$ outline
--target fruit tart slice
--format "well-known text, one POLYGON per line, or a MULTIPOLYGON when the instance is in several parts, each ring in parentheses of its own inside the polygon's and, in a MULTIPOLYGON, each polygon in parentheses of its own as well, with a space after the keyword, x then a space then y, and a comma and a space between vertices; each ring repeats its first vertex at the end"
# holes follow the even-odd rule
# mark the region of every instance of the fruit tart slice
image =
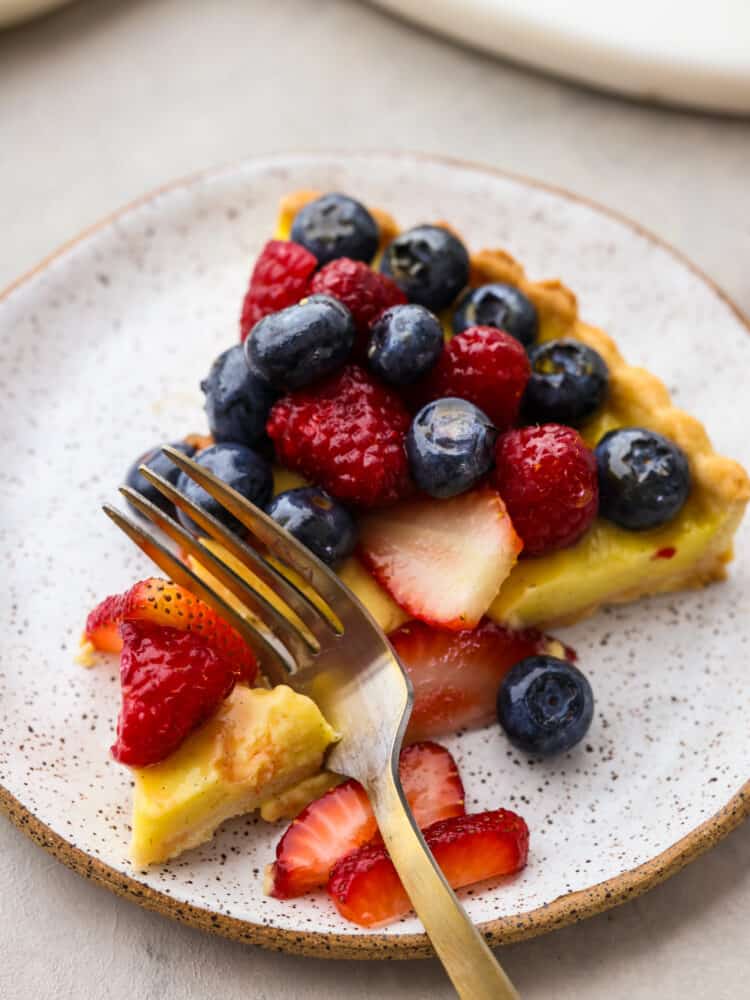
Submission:
MULTIPOLYGON (((379 251, 371 267, 394 282, 412 302, 440 315, 449 342, 436 366, 414 386, 400 387, 401 395, 414 409, 430 401, 457 396, 490 414, 500 434, 494 469, 488 474, 524 543, 524 553, 501 584, 486 613, 497 622, 514 628, 575 622, 604 604, 633 601, 647 595, 698 587, 723 578, 732 555, 732 541, 750 495, 749 479, 739 463, 715 453, 701 422, 673 405, 665 385, 649 371, 627 364, 610 336, 580 320, 575 294, 558 281, 530 281, 519 264, 503 250, 484 250, 469 256, 448 226, 420 226, 399 235, 391 217, 373 210, 379 229, 379 251), (565 494, 568 469, 553 469, 561 437, 574 426, 590 452, 570 473, 579 479, 569 498, 565 494), (590 508, 575 531, 554 525, 564 515, 574 522, 576 505, 590 508), (511 337, 529 351, 529 370, 507 345, 511 337), (547 494, 539 469, 552 468, 547 494), (524 463, 536 471, 524 481, 524 463), (513 392, 514 371, 523 392, 513 392), (507 376, 505 386, 497 378, 501 369, 507 376), (459 295, 462 275, 469 287, 459 295)), ((398 503, 390 510, 367 512, 363 549, 366 566, 409 616, 431 619, 418 608, 419 591, 405 602, 403 566, 391 581, 383 570, 383 537, 391 564, 398 564, 392 548, 402 546, 393 522, 401 521, 398 503)), ((322 200, 316 192, 295 192, 282 200, 275 238, 306 244, 318 221, 311 206, 322 200)), ((363 567, 344 564, 352 587, 362 600, 382 612, 381 592, 363 567)), ((388 372, 391 361, 380 345, 371 370, 388 372)), ((371 328, 372 341, 388 339, 376 322, 371 328)), ((325 290, 336 296, 335 282, 328 278, 325 290)), ((415 506, 414 531, 419 532, 421 516, 415 506)), ((340 225, 335 237, 350 230, 340 225)), ((317 275, 335 266, 330 262, 317 275)))

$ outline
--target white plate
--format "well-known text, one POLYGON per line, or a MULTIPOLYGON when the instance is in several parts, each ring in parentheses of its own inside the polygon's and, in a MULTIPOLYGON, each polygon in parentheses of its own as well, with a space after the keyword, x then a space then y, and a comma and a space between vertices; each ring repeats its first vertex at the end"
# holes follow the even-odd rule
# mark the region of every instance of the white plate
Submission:
POLYGON ((493 53, 588 84, 650 101, 743 114, 750 112, 750 4, 745 0, 713 0, 712 4, 681 0, 633 0, 623 5, 596 0, 436 0, 375 0, 379 5, 434 30, 493 53))
MULTIPOLYGON (((0 801, 31 835, 81 872, 170 915, 263 944, 316 954, 424 954, 425 942, 413 917, 372 935, 342 921, 324 896, 283 903, 263 897, 260 873, 271 857, 280 831, 249 818, 230 822, 212 843, 166 866, 134 872, 128 863, 129 774, 108 758, 119 694, 115 661, 88 672, 72 662, 85 615, 97 600, 151 572, 151 567, 98 510, 112 498, 129 462, 150 445, 205 428, 198 384, 216 353, 236 340, 239 306, 253 257, 271 232, 278 198, 296 187, 342 189, 393 212, 404 225, 437 218, 451 220, 473 247, 504 246, 525 263, 532 277, 561 277, 578 292, 584 317, 612 331, 628 357, 663 375, 681 403, 705 420, 722 451, 748 459, 748 441, 737 403, 750 362, 748 332, 731 305, 688 264, 635 226, 563 193, 479 168, 402 154, 315 154, 254 161, 166 188, 105 221, 17 284, 0 303, 0 416, 4 445, 0 476, 2 658, 0 675, 0 801)), ((739 612, 750 569, 747 533, 741 536, 730 582, 699 592, 653 600, 604 613, 564 633, 593 683, 598 709, 586 744, 562 758, 532 765, 510 749, 496 727, 447 741, 459 760, 471 809, 509 805, 527 817, 533 839, 529 867, 513 881, 464 895, 471 915, 501 940, 539 932, 613 904, 667 876, 737 823, 748 807, 738 794, 750 774, 747 667, 748 618, 739 612)))

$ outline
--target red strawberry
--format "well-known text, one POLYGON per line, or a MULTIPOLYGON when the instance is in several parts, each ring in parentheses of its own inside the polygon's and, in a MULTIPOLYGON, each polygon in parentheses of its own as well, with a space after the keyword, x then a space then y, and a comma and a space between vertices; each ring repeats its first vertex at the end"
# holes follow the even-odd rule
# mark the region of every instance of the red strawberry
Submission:
POLYGON ((184 588, 169 581, 157 578, 150 578, 137 583, 127 592, 105 598, 88 616, 84 636, 97 650, 108 652, 118 652, 124 647, 119 628, 124 621, 141 621, 200 634, 218 653, 231 661, 247 683, 253 683, 257 672, 257 662, 252 652, 242 638, 215 611, 184 588))
MULTIPOLYGON (((529 835, 525 821, 515 813, 502 809, 477 814, 460 816, 433 824, 423 835, 436 861, 452 887, 456 889, 488 879, 517 872, 526 865, 529 835)), ((380 844, 367 844, 342 859, 334 868, 328 883, 328 893, 342 916, 362 926, 371 927, 391 921, 410 911, 411 904, 384 846, 380 844)))
POLYGON ((458 397, 470 401, 487 414, 499 430, 503 431, 516 423, 523 394, 530 375, 530 365, 524 348, 513 336, 493 327, 475 326, 467 329, 450 340, 434 368, 422 383, 415 386, 412 393, 413 401, 421 405, 429 401, 445 397, 458 397))
POLYGON ((411 418, 397 394, 392 390, 378 383, 359 366, 349 365, 337 374, 283 397, 272 408, 267 428, 282 464, 308 478, 343 501, 364 506, 377 506, 391 503, 409 494, 411 490, 404 440, 411 418))
POLYGON ((365 263, 347 258, 339 258, 330 262, 314 275, 311 284, 311 292, 333 296, 343 303, 352 313, 359 336, 354 348, 355 356, 361 360, 365 359, 369 338, 369 328, 376 318, 388 307, 407 303, 407 296, 389 277, 373 270, 365 263))
POLYGON ((255 324, 264 316, 297 303, 308 292, 309 280, 317 266, 317 259, 308 250, 294 242, 272 240, 265 245, 255 264, 243 303, 240 324, 241 341, 245 340, 255 324))
POLYGON ((360 546, 362 559, 377 579, 412 617, 452 630, 461 630, 474 627, 486 612, 515 563, 522 546, 498 492, 484 487, 447 500, 421 499, 403 503, 384 511, 366 515, 361 520, 360 546))
POLYGON ((127 621, 120 626, 123 642, 120 665, 122 705, 118 722, 117 739, 112 748, 112 755, 121 763, 136 767, 142 767, 161 761, 178 748, 191 731, 211 715, 232 690, 240 675, 237 667, 209 643, 208 639, 195 632, 162 627, 147 621, 127 621))
MULTIPOLYGON (((459 729, 486 725, 495 719, 497 694, 500 683, 511 667, 527 656, 548 653, 554 640, 534 630, 513 632, 485 618, 475 629, 456 632, 435 629, 422 622, 414 621, 405 624, 390 634, 389 639, 413 684, 415 699, 406 739, 422 740, 449 734, 459 729)), ((565 650, 566 654, 572 657, 572 651, 565 650)), ((555 653, 560 652, 555 643, 555 653)))
MULTIPOLYGON (((277 846, 275 863, 269 867, 267 893, 277 898, 291 898, 324 886, 335 863, 344 856, 378 835, 377 825, 366 793, 360 784, 350 779, 330 791, 304 809, 287 830, 277 846)), ((400 773, 403 789, 419 827, 425 827, 439 820, 462 814, 464 810, 464 790, 453 759, 447 750, 433 743, 421 743, 405 748, 400 757, 400 773)))

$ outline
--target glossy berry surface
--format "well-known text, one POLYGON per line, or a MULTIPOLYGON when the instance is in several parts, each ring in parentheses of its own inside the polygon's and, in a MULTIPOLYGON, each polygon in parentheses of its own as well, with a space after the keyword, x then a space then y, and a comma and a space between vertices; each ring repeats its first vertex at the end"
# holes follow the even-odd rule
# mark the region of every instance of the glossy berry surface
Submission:
POLYGON ((271 406, 277 397, 275 390, 258 374, 250 369, 242 345, 234 345, 216 358, 207 377, 200 384, 205 397, 205 407, 209 428, 216 442, 234 442, 253 447, 266 438, 265 426, 271 406))
POLYGON ((267 508, 267 514, 288 531, 325 563, 332 565, 344 559, 353 552, 357 539, 357 530, 354 520, 346 508, 322 490, 315 487, 303 487, 283 492, 274 497, 267 508))
POLYGON ((406 438, 406 448, 411 474, 417 486, 431 496, 438 498, 453 497, 470 489, 488 472, 494 461, 494 453, 497 431, 487 416, 473 404, 462 399, 449 397, 430 402, 416 414, 406 438))
POLYGON ((311 283, 311 292, 332 296, 346 306, 352 315, 357 332, 355 355, 358 360, 365 360, 371 323, 388 307, 406 302, 406 296, 391 279, 373 270, 362 262, 344 258, 338 258, 328 264, 315 274, 311 283))
POLYGON ((598 510, 598 492, 596 463, 594 456, 574 429, 554 424, 510 430, 498 439, 494 477, 495 484, 505 503, 516 531, 524 542, 524 555, 539 555, 569 546, 579 539, 592 524, 598 510))
POLYGON ((393 240, 384 251, 380 266, 381 272, 391 277, 406 294, 410 301, 424 306, 433 311, 437 311, 449 305, 467 284, 469 275, 469 255, 461 241, 448 230, 438 226, 422 225, 402 233, 393 240))
POLYGON ((688 461, 685 454, 674 442, 659 434, 643 428, 626 428, 609 432, 603 437, 595 449, 599 481, 601 515, 628 530, 642 530, 662 525, 677 515, 688 498, 691 483, 688 461))
MULTIPOLYGON (((174 514, 174 506, 147 480, 138 472, 140 465, 145 465, 153 472, 168 480, 172 485, 176 485, 180 470, 162 451, 161 445, 148 451, 135 461, 126 474, 125 484, 142 495, 165 512, 170 514, 174 514)), ((196 447, 184 441, 170 443, 173 447, 189 457, 195 455, 196 447)))
POLYGON ((523 752, 545 756, 569 750, 583 739, 593 718, 594 700, 590 684, 584 674, 570 662, 550 656, 538 655, 525 658, 515 665, 502 681, 498 694, 497 705, 498 720, 512 744, 523 752))
POLYGON ((264 316, 295 304, 307 293, 309 281, 318 264, 317 259, 303 247, 291 241, 272 240, 265 245, 255 264, 243 303, 240 321, 240 335, 243 342, 256 323, 264 316))
POLYGON ((410 424, 410 416, 400 399, 393 390, 379 383, 359 366, 349 365, 340 372, 306 389, 299 390, 280 399, 272 409, 267 428, 281 462, 287 467, 314 481, 331 494, 345 502, 365 506, 382 506, 409 495, 412 489, 403 441, 410 424))
POLYGON ((560 339, 543 343, 533 348, 530 353, 531 374, 527 385, 523 403, 524 416, 529 423, 553 422, 577 426, 596 411, 605 399, 608 385, 608 369, 602 357, 593 349, 573 339, 560 339))
POLYGON ((379 236, 378 226, 372 216, 361 203, 341 193, 329 193, 303 206, 294 218, 291 231, 291 239, 304 247, 316 257, 319 265, 323 265, 336 258, 345 257, 369 263, 377 251, 379 236))
MULTIPOLYGON (((218 477, 258 507, 265 508, 272 494, 272 474, 270 464, 254 451, 244 445, 233 443, 218 443, 200 452, 196 459, 197 463, 218 477)), ((245 534, 245 528, 201 487, 181 471, 177 481, 177 488, 191 500, 240 536, 245 534)), ((178 511, 179 520, 188 530, 199 533, 198 526, 182 511, 178 511)))
POLYGON ((298 304, 263 318, 255 327, 245 343, 247 361, 250 367, 278 391, 288 391, 307 385, 331 373, 344 364, 354 344, 355 330, 352 316, 348 309, 336 299, 325 295, 312 295, 298 304))
POLYGON ((530 368, 526 352, 517 340, 505 332, 489 327, 473 327, 452 338, 432 371, 422 383, 415 387, 414 394, 421 402, 448 396, 455 396, 472 402, 486 414, 501 432, 517 423, 522 398, 528 381, 530 368))
POLYGON ((459 333, 473 326, 491 326, 502 330, 514 337, 528 350, 537 340, 539 323, 536 307, 526 295, 514 286, 502 283, 490 283, 469 290, 460 300, 453 317, 453 333, 459 333))
POLYGON ((146 621, 126 621, 121 626, 123 645, 120 662, 122 705, 118 720, 117 739, 111 749, 113 757, 120 763, 135 767, 143 767, 163 760, 176 750, 193 729, 210 716, 230 693, 240 676, 232 661, 217 652, 206 639, 197 632, 159 626, 146 621))
POLYGON ((411 384, 423 377, 434 367, 443 351, 444 341, 442 325, 435 315, 424 307, 415 304, 393 306, 382 313, 372 326, 367 356, 370 369, 385 382, 398 386, 411 384))

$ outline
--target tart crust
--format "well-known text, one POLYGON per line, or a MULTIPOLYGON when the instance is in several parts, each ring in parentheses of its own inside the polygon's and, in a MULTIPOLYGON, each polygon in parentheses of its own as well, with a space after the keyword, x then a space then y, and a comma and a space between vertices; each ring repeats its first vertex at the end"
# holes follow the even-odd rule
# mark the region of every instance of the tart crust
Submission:
MULTIPOLYGON (((535 305, 539 315, 541 341, 565 336, 583 342, 600 353, 609 367, 609 395, 603 410, 580 429, 583 437, 591 447, 609 430, 619 426, 644 426, 674 440, 688 456, 691 472, 690 521, 701 526, 708 525, 706 536, 688 561, 675 559, 673 568, 668 558, 659 561, 652 570, 639 572, 636 581, 614 584, 591 600, 586 599, 555 614, 523 611, 509 594, 518 587, 520 574, 543 576, 553 554, 519 562, 488 613, 498 621, 513 626, 572 624, 606 604, 631 602, 652 594, 700 587, 726 577, 726 564, 732 559, 732 541, 750 497, 750 479, 740 463, 715 452, 703 424, 692 415, 674 406, 664 382, 646 369, 628 365, 609 334, 580 320, 576 295, 559 280, 530 281, 521 265, 503 249, 485 249, 471 255, 470 286, 501 281, 518 287, 535 305)), ((281 200, 277 237, 288 240, 294 214, 307 202, 319 196, 319 191, 298 191, 281 200)), ((659 539, 659 528, 652 532, 626 532, 598 519, 592 530, 622 538, 659 539)), ((393 218, 383 211, 370 209, 381 228, 381 249, 399 232, 393 218)), ((574 555, 581 541, 564 552, 574 555)))

